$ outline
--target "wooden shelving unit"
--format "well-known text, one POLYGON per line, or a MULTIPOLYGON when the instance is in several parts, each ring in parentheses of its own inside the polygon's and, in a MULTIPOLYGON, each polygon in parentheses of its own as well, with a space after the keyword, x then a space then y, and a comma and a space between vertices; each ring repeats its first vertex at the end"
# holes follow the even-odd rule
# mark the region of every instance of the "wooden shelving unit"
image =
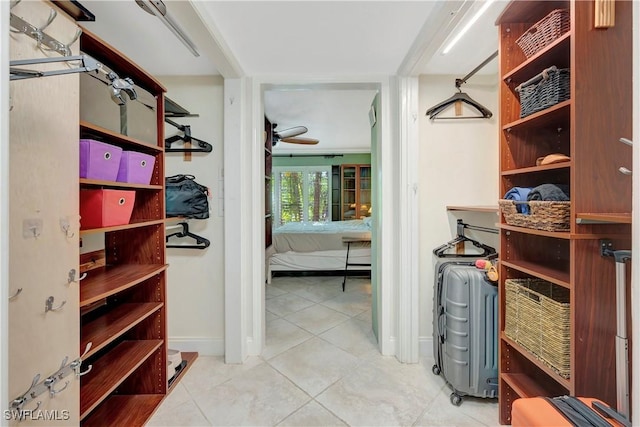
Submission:
MULTIPOLYGON (((155 156, 154 168, 150 184, 146 185, 86 179, 79 179, 80 190, 102 188, 132 190, 137 193, 129 224, 80 230, 80 236, 104 235, 104 250, 81 256, 82 272, 87 274, 80 284, 80 343, 81 353, 91 342, 91 347, 83 359, 84 370, 92 369, 81 377, 80 418, 82 425, 116 425, 143 426, 167 394, 166 292, 165 217, 164 172, 164 89, 160 83, 115 49, 85 29, 81 37, 81 50, 97 59, 122 78, 131 76, 138 91, 146 91, 155 98, 155 108, 151 111, 142 107, 144 117, 133 117, 137 124, 146 123, 150 135, 143 140, 110 130, 99 123, 80 120, 80 137, 94 139, 118 146, 125 150, 137 151, 155 156)), ((101 101, 81 79, 81 116, 87 104, 101 101)), ((128 100, 126 114, 133 114, 135 101, 128 100)), ((98 116, 92 120, 99 121, 102 117, 98 116)))
POLYGON ((515 186, 533 187, 545 183, 569 185, 571 202, 570 229, 562 232, 541 231, 508 225, 500 214, 499 343, 499 415, 501 424, 511 424, 511 402, 520 397, 547 396, 566 394, 598 398, 615 407, 616 399, 614 339, 615 335, 615 273, 613 260, 600 256, 600 238, 610 238, 617 249, 630 247, 631 178, 617 171, 631 156, 631 148, 618 142, 618 138, 631 136, 631 63, 628 53, 631 48, 631 2, 616 2, 616 26, 605 30, 593 29, 594 1, 540 1, 512 1, 498 19, 500 43, 500 176, 499 197, 515 186), (524 347, 505 335, 506 311, 505 279, 538 278, 570 290, 570 377, 564 378, 524 347), (520 100, 515 88, 552 65, 569 69, 571 98, 524 118, 520 118, 520 100), (570 30, 528 59, 515 41, 533 25, 555 9, 568 9, 571 21, 570 30), (537 166, 536 159, 551 153, 561 153, 571 157, 568 162, 537 166), (605 99, 616 99, 614 104, 601 101, 605 99))

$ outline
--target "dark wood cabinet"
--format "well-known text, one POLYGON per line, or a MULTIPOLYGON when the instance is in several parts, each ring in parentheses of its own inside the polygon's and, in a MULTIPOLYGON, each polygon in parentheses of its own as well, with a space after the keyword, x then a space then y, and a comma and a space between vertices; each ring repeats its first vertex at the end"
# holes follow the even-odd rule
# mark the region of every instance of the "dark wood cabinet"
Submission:
POLYGON ((359 219, 371 216, 371 165, 352 164, 345 164, 341 166, 341 196, 340 200, 341 206, 341 220, 347 220, 359 219))
POLYGON ((614 338, 616 333, 615 266, 612 258, 600 256, 600 239, 610 239, 616 249, 630 249, 631 177, 620 173, 619 167, 631 167, 631 148, 618 140, 631 137, 631 41, 631 2, 616 2, 615 26, 607 29, 594 29, 594 1, 511 1, 498 20, 500 43, 500 198, 514 186, 534 187, 544 183, 567 184, 570 189, 571 206, 569 231, 550 232, 509 225, 500 216, 500 277, 499 412, 501 424, 510 424, 512 402, 519 397, 548 396, 565 394, 596 397, 616 407, 615 361, 614 338), (506 312, 505 279, 542 279, 570 292, 570 375, 563 376, 534 354, 505 334, 506 312), (520 98, 515 88, 552 65, 570 70, 570 99, 520 119, 520 98), (528 58, 515 42, 525 31, 556 8, 569 10, 570 30, 528 58), (550 153, 561 153, 570 157, 571 161, 539 166, 535 160, 550 153))

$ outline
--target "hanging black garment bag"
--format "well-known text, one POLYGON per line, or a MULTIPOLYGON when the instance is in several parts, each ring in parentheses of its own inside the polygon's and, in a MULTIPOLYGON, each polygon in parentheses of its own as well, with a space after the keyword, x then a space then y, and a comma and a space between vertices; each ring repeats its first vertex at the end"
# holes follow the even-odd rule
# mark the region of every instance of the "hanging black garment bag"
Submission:
POLYGON ((166 189, 165 193, 166 207, 166 217, 180 217, 200 219, 205 219, 209 217, 208 188, 196 182, 194 175, 185 175, 181 174, 165 178, 165 183, 166 189))

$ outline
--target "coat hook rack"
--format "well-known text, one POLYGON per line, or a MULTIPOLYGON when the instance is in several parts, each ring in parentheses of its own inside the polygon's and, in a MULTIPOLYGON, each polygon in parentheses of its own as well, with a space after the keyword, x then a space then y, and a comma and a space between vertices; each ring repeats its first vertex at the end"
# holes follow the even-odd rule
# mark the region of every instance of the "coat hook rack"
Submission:
MULTIPOLYGON (((9 410, 15 413, 19 420, 23 420, 27 411, 23 407, 28 403, 33 401, 42 394, 48 392, 50 397, 54 397, 66 389, 69 385, 68 379, 61 388, 55 389, 56 385, 70 375, 75 374, 76 378, 89 372, 92 366, 86 371, 81 373, 79 371, 82 359, 87 353, 91 347, 91 341, 86 346, 85 352, 79 357, 68 363, 69 357, 65 356, 58 370, 45 378, 43 381, 40 381, 41 375, 37 373, 34 377, 30 386, 27 391, 11 401, 9 404, 9 410)), ((40 408, 42 401, 37 401, 36 408, 29 411, 33 412, 40 408)))
POLYGON ((46 23, 39 28, 34 25, 11 13, 10 14, 10 26, 16 30, 10 30, 14 33, 22 33, 32 38, 36 41, 38 48, 45 46, 50 50, 52 50, 64 55, 66 51, 63 47, 68 47, 43 31, 50 25, 57 16, 57 12, 52 8, 49 17, 46 23))

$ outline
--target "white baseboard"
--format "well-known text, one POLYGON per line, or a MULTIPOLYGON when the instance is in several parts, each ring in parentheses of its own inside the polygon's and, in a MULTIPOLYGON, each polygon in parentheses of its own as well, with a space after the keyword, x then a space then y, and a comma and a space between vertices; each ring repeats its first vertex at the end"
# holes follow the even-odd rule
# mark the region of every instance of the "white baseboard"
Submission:
POLYGON ((430 337, 421 336, 423 337, 419 337, 419 355, 422 356, 429 356, 433 357, 433 337, 429 336, 430 337))
POLYGON ((224 356, 225 351, 224 340, 215 338, 205 337, 169 337, 168 342, 168 346, 169 348, 187 352, 198 352, 200 356, 224 356))

